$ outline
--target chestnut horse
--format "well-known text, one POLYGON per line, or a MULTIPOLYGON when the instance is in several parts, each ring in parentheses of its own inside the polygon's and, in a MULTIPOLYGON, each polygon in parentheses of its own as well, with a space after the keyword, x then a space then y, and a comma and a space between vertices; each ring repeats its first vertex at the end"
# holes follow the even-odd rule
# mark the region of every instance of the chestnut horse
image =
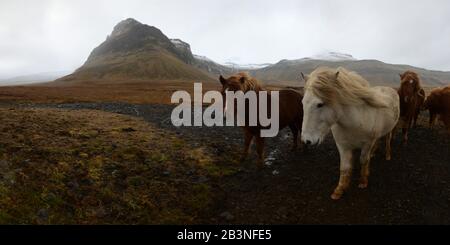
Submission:
POLYGON ((424 104, 423 109, 429 110, 430 118, 429 124, 431 129, 433 125, 438 115, 439 115, 442 120, 446 126, 449 133, 450 133, 450 85, 449 87, 441 88, 434 89, 427 98, 424 104))
POLYGON ((408 132, 412 125, 416 126, 420 110, 424 102, 425 98, 425 91, 422 89, 420 80, 418 74, 409 70, 404 73, 400 74, 401 82, 400 89, 399 87, 398 92, 400 99, 400 125, 402 129, 403 137, 403 143, 406 144, 408 140, 408 132))
MULTIPOLYGON (((297 148, 298 144, 298 135, 301 134, 301 128, 303 116, 302 95, 296 91, 290 90, 279 90, 279 130, 280 130, 288 126, 292 132, 293 136, 293 150, 297 148)), ((224 107, 226 103, 226 91, 241 91, 245 93, 251 90, 255 91, 259 100, 258 92, 265 91, 259 81, 245 73, 239 73, 228 78, 220 77, 219 79, 222 85, 222 93, 225 99, 224 102, 224 107)), ((260 126, 258 121, 257 126, 243 126, 245 139, 243 155, 241 160, 245 160, 249 153, 250 145, 255 137, 256 146, 258 157, 258 165, 262 167, 264 160, 264 149, 265 141, 263 137, 261 137, 260 132, 263 127, 260 126)), ((270 116, 270 107, 271 101, 270 96, 268 96, 267 108, 259 108, 258 113, 259 115, 259 110, 266 110, 270 116)), ((246 101, 245 105, 247 114, 248 114, 248 102, 246 101)), ((247 121, 245 125, 249 125, 247 121)))

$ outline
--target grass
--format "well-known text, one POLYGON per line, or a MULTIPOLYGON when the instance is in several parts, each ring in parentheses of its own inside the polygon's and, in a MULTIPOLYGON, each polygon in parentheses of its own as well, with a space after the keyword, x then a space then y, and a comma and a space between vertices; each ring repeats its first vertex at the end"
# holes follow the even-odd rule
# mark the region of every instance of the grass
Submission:
MULTIPOLYGON (((0 87, 0 102, 9 103, 61 103, 84 102, 124 102, 138 104, 170 104, 172 95, 175 91, 184 90, 192 93, 194 87, 193 83, 202 81, 184 81, 180 80, 164 81, 114 81, 107 84, 97 81, 86 81, 74 83, 68 82, 60 82, 49 84, 45 84, 22 86, 0 87)), ((218 90, 221 83, 203 82, 203 91, 214 90, 218 90)))
POLYGON ((0 116, 0 224, 185 224, 199 222, 202 216, 213 212, 214 204, 220 201, 219 193, 211 186, 215 178, 233 173, 236 166, 223 166, 217 165, 213 155, 203 147, 194 148, 172 133, 153 127, 142 120, 122 115, 90 110, 72 111, 52 109, 9 109, 1 108, 0 116), (195 181, 202 176, 212 180, 208 183, 195 181))
MULTIPOLYGON (((22 86, 0 86, 0 103, 65 103, 88 102, 120 102, 136 104, 171 104, 171 96, 176 91, 183 90, 189 92, 193 99, 193 90, 195 82, 201 82, 203 87, 203 93, 213 90, 218 91, 222 90, 219 81, 177 80, 122 80, 121 79, 104 81, 96 80, 72 81, 62 81, 22 86)), ((301 83, 290 83, 280 82, 267 84, 267 89, 277 90, 289 87, 299 87, 301 83)))

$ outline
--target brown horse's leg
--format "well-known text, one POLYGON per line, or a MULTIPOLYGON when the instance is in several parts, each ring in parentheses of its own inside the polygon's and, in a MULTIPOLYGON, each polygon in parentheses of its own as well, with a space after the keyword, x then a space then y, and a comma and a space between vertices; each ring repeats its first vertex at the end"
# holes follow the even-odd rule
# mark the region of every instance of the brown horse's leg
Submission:
POLYGON ((291 125, 289 126, 293 135, 293 144, 292 151, 295 151, 297 149, 298 145, 298 136, 299 130, 295 125, 291 125))
POLYGON ((436 120, 436 114, 431 112, 430 112, 429 127, 431 129, 432 129, 434 124, 436 120))
POLYGON ((307 149, 307 145, 304 144, 301 138, 302 131, 302 127, 301 122, 298 126, 298 132, 300 136, 300 141, 299 139, 300 143, 300 147, 302 151, 305 151, 307 149))
POLYGON ((368 180, 370 173, 370 160, 377 141, 378 140, 376 140, 372 142, 363 147, 361 151, 360 161, 361 167, 361 175, 359 184, 359 188, 363 189, 367 188, 368 184, 368 180))
POLYGON ((408 138, 408 132, 411 122, 411 120, 409 120, 403 125, 402 130, 403 136, 402 143, 403 145, 407 144, 408 138))
POLYGON ((256 147, 258 155, 258 166, 261 167, 263 166, 264 162, 264 144, 265 146, 264 138, 260 137, 261 136, 256 136, 256 147))
POLYGON ((337 200, 341 198, 346 189, 349 187, 351 179, 352 171, 352 160, 353 154, 352 150, 339 150, 340 154, 340 177, 338 185, 335 189, 331 197, 333 200, 337 200))
POLYGON ((418 116, 419 118, 420 113, 420 109, 417 109, 417 110, 414 117, 413 127, 416 128, 417 126, 418 116))
POLYGON ((253 135, 249 130, 245 130, 244 128, 244 133, 245 137, 244 142, 244 150, 241 159, 241 161, 245 161, 249 153, 250 146, 254 136, 253 135))
POLYGON ((449 115, 445 116, 443 115, 441 116, 443 123, 444 121, 444 124, 447 128, 448 133, 450 134, 450 117, 449 115))

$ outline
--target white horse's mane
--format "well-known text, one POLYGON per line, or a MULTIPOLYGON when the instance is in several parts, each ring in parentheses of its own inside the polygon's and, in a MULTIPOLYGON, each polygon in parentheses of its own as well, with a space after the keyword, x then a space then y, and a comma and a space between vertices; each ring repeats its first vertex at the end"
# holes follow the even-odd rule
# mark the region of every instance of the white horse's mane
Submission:
POLYGON ((369 82, 355 72, 351 72, 341 67, 334 69, 327 67, 319 67, 311 73, 307 80, 305 89, 309 89, 317 96, 325 102, 330 104, 337 103, 345 105, 357 105, 366 104, 370 106, 379 108, 388 106, 372 89, 371 91, 369 82))

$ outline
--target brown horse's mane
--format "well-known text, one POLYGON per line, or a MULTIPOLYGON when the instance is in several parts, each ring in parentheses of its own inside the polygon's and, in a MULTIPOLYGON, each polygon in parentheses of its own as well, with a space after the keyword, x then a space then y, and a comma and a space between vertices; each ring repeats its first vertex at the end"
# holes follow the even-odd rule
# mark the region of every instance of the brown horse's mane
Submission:
POLYGON ((251 77, 248 73, 244 72, 240 72, 228 78, 228 82, 232 82, 237 81, 235 82, 240 83, 241 90, 244 92, 250 91, 254 91, 258 92, 259 91, 263 91, 264 89, 260 82, 255 78, 251 77))
POLYGON ((408 82, 409 80, 413 80, 417 82, 418 87, 421 88, 421 81, 417 73, 413 71, 407 70, 409 71, 404 72, 401 76, 401 83, 408 82))

